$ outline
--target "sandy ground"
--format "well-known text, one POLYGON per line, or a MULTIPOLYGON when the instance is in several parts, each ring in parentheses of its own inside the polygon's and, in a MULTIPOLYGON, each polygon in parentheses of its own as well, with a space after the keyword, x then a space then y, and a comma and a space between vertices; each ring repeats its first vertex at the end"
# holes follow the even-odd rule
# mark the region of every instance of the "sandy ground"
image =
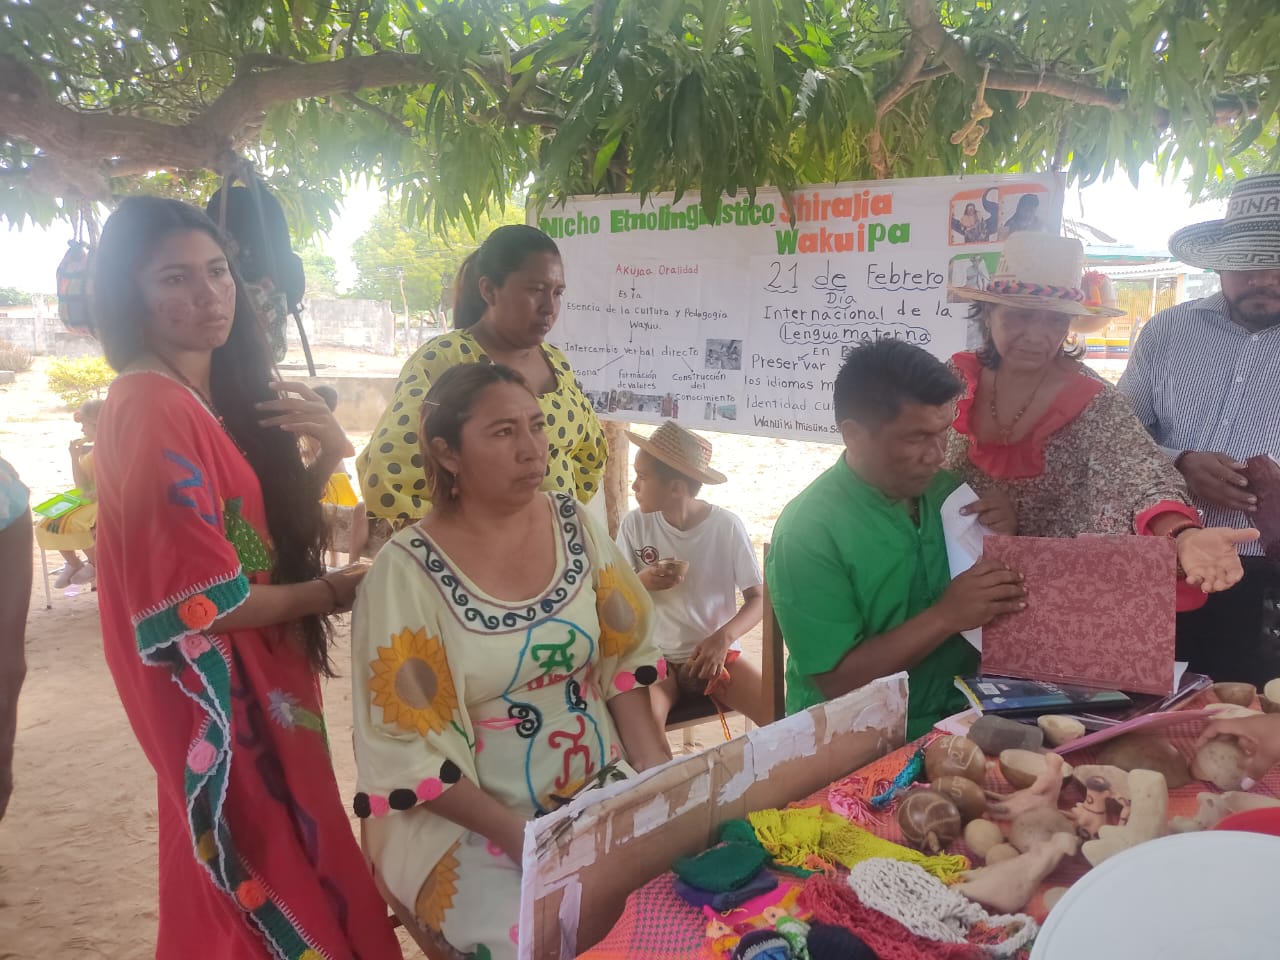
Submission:
MULTIPOLYGON (((29 672, 20 703, 14 796, 0 828, 0 960, 74 960, 78 958, 152 958, 156 920, 154 777, 130 731, 103 659, 95 593, 54 590, 52 610, 45 609, 38 550, 34 558, 36 575, 26 639, 29 672)), ((715 464, 731 481, 708 492, 717 503, 740 514, 759 550, 783 505, 837 456, 833 446, 712 434, 715 464)), ((80 430, 45 383, 43 358, 0 393, 0 454, 17 468, 37 502, 72 486, 67 444, 80 430)), ((340 677, 326 686, 326 714, 333 744, 350 743, 351 708, 349 683, 340 677)), ((317 350, 317 360, 343 371, 396 372, 402 360, 354 353, 317 350)), ((351 794, 355 778, 351 752, 338 748, 333 759, 344 799, 351 794)), ((701 744, 720 736, 717 724, 696 728, 701 744)), ((336 662, 343 662, 349 627, 340 625, 336 662)), ((744 641, 747 655, 759 658, 759 632, 744 641)), ((416 948, 406 947, 406 956, 418 956, 416 948)), ((368 438, 352 436, 358 448, 368 438)), ((51 555, 50 570, 62 562, 51 555)))

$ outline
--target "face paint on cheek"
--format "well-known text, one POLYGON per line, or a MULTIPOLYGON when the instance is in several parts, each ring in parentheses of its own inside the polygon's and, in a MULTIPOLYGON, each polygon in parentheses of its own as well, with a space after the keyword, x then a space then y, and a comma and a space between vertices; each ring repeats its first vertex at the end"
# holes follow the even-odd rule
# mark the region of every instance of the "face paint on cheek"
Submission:
POLYGON ((168 327, 189 322, 194 315, 194 307, 188 299, 180 297, 160 298, 155 305, 155 316, 168 327))

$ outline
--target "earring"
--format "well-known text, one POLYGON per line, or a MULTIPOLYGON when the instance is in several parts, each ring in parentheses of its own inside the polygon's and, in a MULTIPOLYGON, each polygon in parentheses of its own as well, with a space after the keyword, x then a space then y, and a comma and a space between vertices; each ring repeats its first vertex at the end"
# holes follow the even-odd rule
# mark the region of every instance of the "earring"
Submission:
POLYGON ((456 500, 459 495, 457 473, 451 473, 452 483, 451 489, 449 495, 451 500, 456 500))

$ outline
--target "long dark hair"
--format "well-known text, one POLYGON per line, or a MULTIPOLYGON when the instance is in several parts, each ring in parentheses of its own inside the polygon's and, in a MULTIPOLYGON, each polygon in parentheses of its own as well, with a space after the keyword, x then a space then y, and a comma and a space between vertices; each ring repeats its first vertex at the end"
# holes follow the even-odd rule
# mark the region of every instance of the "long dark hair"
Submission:
POLYGON ((480 279, 486 277, 497 286, 501 286, 510 274, 517 271, 531 254, 546 253, 560 257, 559 249, 550 236, 535 227, 517 224, 503 226, 492 231, 479 248, 467 257, 458 269, 454 289, 454 325, 457 330, 471 327, 481 319, 488 307, 480 292, 480 279))
POLYGON ((447 509, 453 505, 454 477, 440 461, 431 445, 433 439, 440 438, 451 451, 460 452, 462 445, 462 429, 480 395, 491 386, 503 383, 517 384, 534 395, 523 376, 512 368, 499 364, 477 363, 457 365, 448 369, 434 381, 423 402, 419 434, 420 450, 424 461, 428 492, 434 509, 447 509))
MULTIPOLYGON (((234 318, 227 342, 213 351, 211 360, 210 397, 233 439, 243 450, 260 483, 273 550, 272 582, 282 584, 305 582, 323 574, 327 535, 319 501, 321 492, 304 467, 296 439, 284 430, 259 426, 255 403, 276 398, 267 385, 276 378, 267 341, 243 281, 233 265, 236 298, 234 318)), ((134 197, 123 200, 105 223, 93 266, 93 309, 106 359, 119 372, 150 351, 141 320, 145 313, 137 273, 169 233, 194 230, 208 234, 226 254, 229 244, 208 216, 180 201, 154 197, 134 197)), ((308 659, 316 670, 332 676, 329 654, 330 627, 327 618, 309 614, 298 621, 308 659)))

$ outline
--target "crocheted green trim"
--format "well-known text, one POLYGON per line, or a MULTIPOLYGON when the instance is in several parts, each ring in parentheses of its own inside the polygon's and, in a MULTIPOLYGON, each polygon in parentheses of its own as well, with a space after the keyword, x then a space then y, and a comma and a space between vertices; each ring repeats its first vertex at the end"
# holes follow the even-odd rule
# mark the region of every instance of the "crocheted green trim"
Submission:
POLYGON ((179 611, 183 604, 201 594, 211 602, 216 610, 215 619, 236 608, 248 598, 250 584, 242 572, 238 571, 227 579, 192 588, 183 594, 168 601, 164 607, 144 617, 135 624, 135 636, 139 651, 145 661, 152 662, 153 655, 173 641, 189 634, 198 632, 207 627, 212 620, 199 626, 190 625, 181 618, 179 611))
POLYGON ((230 577, 192 588, 136 622, 135 635, 142 660, 150 665, 174 668, 173 679, 205 714, 202 730, 189 754, 184 779, 188 824, 196 858, 208 871, 214 884, 237 903, 265 940, 272 956, 278 960, 315 960, 322 956, 293 920, 249 872, 239 856, 223 809, 232 761, 230 661, 223 642, 205 632, 214 620, 242 604, 249 595, 249 582, 240 570, 230 577))

